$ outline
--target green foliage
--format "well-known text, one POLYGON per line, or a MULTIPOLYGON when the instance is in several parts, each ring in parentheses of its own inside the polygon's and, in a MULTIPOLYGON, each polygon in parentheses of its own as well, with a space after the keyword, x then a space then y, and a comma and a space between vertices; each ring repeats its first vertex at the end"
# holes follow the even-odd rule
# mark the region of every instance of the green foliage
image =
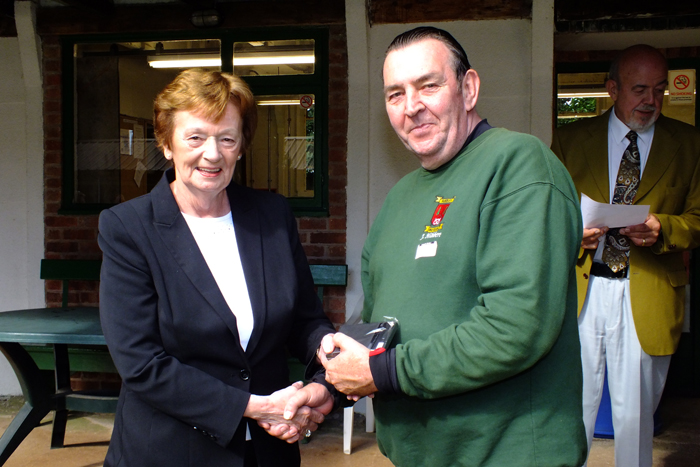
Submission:
POLYGON ((557 114, 566 113, 596 113, 596 98, 557 98, 557 114))
POLYGON ((313 137, 315 134, 314 120, 315 112, 315 106, 311 106, 310 108, 306 110, 306 137, 313 137))
MULTIPOLYGON (((596 98, 557 98, 557 115, 590 114, 596 115, 596 110, 597 102, 596 98)), ((581 119, 579 116, 575 118, 557 118, 557 127, 574 122, 581 119)))

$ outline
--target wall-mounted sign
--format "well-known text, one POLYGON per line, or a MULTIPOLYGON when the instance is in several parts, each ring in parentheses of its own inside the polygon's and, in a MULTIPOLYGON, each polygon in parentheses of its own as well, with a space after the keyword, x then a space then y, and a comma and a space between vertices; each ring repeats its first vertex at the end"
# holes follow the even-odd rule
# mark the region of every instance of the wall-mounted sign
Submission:
POLYGON ((300 102, 301 107, 305 109, 309 109, 312 105, 313 103, 313 99, 310 95, 305 95, 301 97, 300 102))
POLYGON ((679 105, 680 104, 694 104, 695 98, 695 69, 690 69, 688 70, 673 70, 669 71, 668 76, 669 82, 668 86, 669 90, 669 104, 679 105))

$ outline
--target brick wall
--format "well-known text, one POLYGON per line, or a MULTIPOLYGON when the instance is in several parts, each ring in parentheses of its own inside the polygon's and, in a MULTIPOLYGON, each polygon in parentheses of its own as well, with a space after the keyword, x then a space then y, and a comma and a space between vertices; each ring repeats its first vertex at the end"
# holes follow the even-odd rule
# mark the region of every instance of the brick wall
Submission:
MULTIPOLYGON (((329 120, 328 127, 329 155, 328 159, 329 181, 329 217, 303 217, 298 219, 300 237, 310 263, 322 264, 346 264, 346 229, 347 145, 348 105, 347 52, 345 25, 330 26, 329 33, 329 120)), ((338 325, 345 322, 345 287, 324 287, 324 308, 332 322, 338 325)))
MULTIPOLYGON (((58 215, 61 204, 62 176, 61 78, 60 49, 57 36, 42 37, 43 52, 45 153, 44 158, 44 199, 45 259, 100 259, 101 253, 96 242, 97 234, 97 215, 58 215)), ((98 306, 98 283, 75 281, 70 283, 69 305, 98 306)), ((47 306, 61 306, 62 296, 62 285, 60 281, 49 280, 44 282, 47 306)))
MULTIPOLYGON (((58 213, 61 205, 62 185, 61 72, 59 39, 54 35, 42 36, 43 53, 45 153, 44 168, 45 191, 44 196, 45 243, 45 259, 98 259, 102 256, 96 240, 98 215, 67 215, 58 213)), ((298 219, 301 240, 311 263, 323 264, 346 264, 346 196, 347 174, 346 162, 347 106, 347 51, 345 25, 333 25, 329 30, 330 69, 329 90, 329 201, 330 211, 328 217, 302 217, 298 219)), ((340 325, 345 320, 345 289, 340 287, 326 287, 325 291, 324 308, 333 322, 340 325)), ((98 306, 98 283, 72 281, 68 305, 98 306)), ((62 298, 61 283, 57 281, 46 281, 45 288, 47 306, 60 306, 62 298)))

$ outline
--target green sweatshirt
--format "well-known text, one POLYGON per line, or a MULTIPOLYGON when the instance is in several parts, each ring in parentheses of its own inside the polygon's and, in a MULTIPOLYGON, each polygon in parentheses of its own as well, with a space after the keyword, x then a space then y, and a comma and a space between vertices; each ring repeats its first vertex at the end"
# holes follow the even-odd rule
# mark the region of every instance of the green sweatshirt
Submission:
POLYGON ((456 158, 434 171, 419 169, 407 175, 392 189, 370 231, 363 253, 362 279, 365 296, 363 320, 380 321, 385 315, 398 318, 400 325, 396 343, 396 369, 402 395, 377 395, 375 402, 377 433, 380 449, 397 466, 445 467, 450 466, 581 466, 586 457, 586 440, 582 421, 580 349, 576 319, 577 304, 574 268, 583 232, 576 192, 567 171, 550 150, 535 137, 493 128, 472 141, 456 158))

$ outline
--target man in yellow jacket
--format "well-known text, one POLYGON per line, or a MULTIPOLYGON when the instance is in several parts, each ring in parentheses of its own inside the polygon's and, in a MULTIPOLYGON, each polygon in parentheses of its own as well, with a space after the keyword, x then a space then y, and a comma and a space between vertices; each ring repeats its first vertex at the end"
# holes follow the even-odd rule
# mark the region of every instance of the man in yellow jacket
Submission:
POLYGON ((613 109, 598 117, 577 122, 559 128, 554 135, 552 149, 567 167, 579 193, 601 203, 648 205, 650 213, 643 224, 614 229, 603 226, 584 226, 583 241, 577 268, 580 332, 583 368, 583 414, 590 448, 607 365, 615 435, 615 466, 652 466, 653 416, 662 394, 671 357, 679 342, 683 320, 685 286, 688 280, 683 261, 683 253, 700 245, 700 129, 660 115, 668 73, 666 61, 660 52, 650 46, 638 45, 626 49, 612 64, 606 87, 614 103, 613 109))

